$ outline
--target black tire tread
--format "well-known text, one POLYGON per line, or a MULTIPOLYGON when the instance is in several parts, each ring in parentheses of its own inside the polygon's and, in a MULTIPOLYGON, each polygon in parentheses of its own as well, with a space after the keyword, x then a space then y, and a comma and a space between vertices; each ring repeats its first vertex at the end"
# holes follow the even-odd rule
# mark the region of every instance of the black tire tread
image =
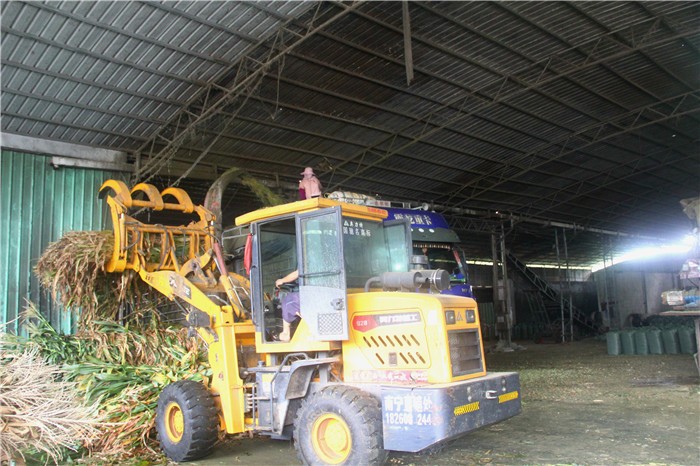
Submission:
MULTIPOLYGON (((309 463, 303 453, 300 438, 304 412, 317 404, 322 399, 332 399, 334 405, 343 405, 352 406, 360 418, 362 424, 368 428, 369 450, 362 460, 363 466, 380 465, 385 464, 388 454, 383 448, 383 431, 381 415, 381 405, 378 399, 368 393, 350 385, 331 385, 312 394, 303 401, 294 423, 295 450, 300 461, 305 464, 315 465, 316 463, 309 463)), ((349 462, 346 464, 359 464, 356 462, 349 462)))
POLYGON ((189 380, 185 380, 172 383, 165 387, 159 398, 156 418, 157 436, 163 450, 168 457, 177 462, 190 461, 202 458, 210 454, 218 438, 218 428, 219 424, 218 411, 212 396, 203 384, 189 380), (171 401, 177 401, 185 417, 190 420, 191 431, 184 434, 183 441, 175 445, 170 442, 165 432, 161 432, 159 418, 163 417, 166 406, 171 401))

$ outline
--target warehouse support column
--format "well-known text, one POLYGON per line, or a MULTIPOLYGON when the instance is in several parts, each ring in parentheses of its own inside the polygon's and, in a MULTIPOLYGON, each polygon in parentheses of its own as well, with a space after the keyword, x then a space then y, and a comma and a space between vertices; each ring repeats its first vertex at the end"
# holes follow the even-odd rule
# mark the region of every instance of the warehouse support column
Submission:
POLYGON ((504 310, 503 315, 505 327, 504 331, 505 333, 505 340, 509 348, 511 345, 511 332, 513 317, 513 305, 511 297, 510 286, 508 279, 508 274, 505 239, 505 234, 503 224, 501 224, 500 249, 501 247, 501 262, 503 282, 502 290, 504 295, 504 310))
POLYGON ((562 342, 566 341, 565 336, 566 326, 565 328, 564 305, 564 299, 562 287, 562 279, 561 268, 560 253, 558 233, 558 229, 555 227, 555 243, 557 263, 558 275, 559 298, 560 304, 561 333, 562 342))
POLYGON ((607 275, 607 255, 605 251, 603 253, 603 270, 602 268, 603 276, 603 284, 604 296, 605 308, 604 319, 605 323, 609 328, 611 325, 611 317, 612 317, 610 309, 608 288, 607 275))
POLYGON ((404 53, 407 85, 409 87, 414 77, 414 73, 411 38, 411 32, 409 8, 409 2, 404 0, 402 4, 403 36, 404 40, 404 53))
POLYGON ((571 275, 569 262, 568 249, 567 239, 566 234, 566 230, 562 228, 564 251, 565 256, 566 274, 566 285, 568 304, 569 317, 570 335, 570 341, 573 342, 574 340, 574 327, 573 304, 573 300, 571 286, 571 275))
POLYGON ((505 240, 502 228, 498 238, 496 232, 492 232, 491 238, 492 254, 492 262, 493 298, 494 310, 496 317, 496 329, 498 337, 498 346, 504 348, 509 348, 511 345, 512 304, 510 304, 507 276, 507 270, 505 252, 505 240), (500 248, 500 256, 502 278, 499 279, 499 246, 500 248))
POLYGON ((491 236, 492 262, 492 280, 493 302, 493 308, 496 319, 496 332, 500 342, 502 339, 502 328, 501 320, 503 305, 502 305, 499 280, 498 250, 496 233, 492 231, 491 236))
POLYGON ((615 313, 617 316, 618 324, 618 328, 620 329, 624 328, 624 319, 620 310, 617 304, 617 282, 615 270, 614 255, 614 251, 611 238, 609 238, 610 263, 611 281, 611 288, 609 300, 615 313))

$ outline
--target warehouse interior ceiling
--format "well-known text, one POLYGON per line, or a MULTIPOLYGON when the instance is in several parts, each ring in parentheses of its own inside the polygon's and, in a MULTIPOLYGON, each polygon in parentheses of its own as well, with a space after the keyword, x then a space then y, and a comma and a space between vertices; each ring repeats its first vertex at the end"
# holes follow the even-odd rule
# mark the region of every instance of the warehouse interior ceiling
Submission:
MULTIPOLYGON (((700 168, 698 137, 700 101, 700 2, 145 2, 36 2, 2 1, 2 132, 126 152, 133 181, 181 185, 201 198, 212 180, 230 166, 242 167, 291 196, 303 167, 313 166, 327 191, 348 191, 428 205, 444 213, 459 232, 471 258, 491 258, 490 232, 503 230, 509 250, 526 262, 556 263, 555 234, 567 237, 566 252, 572 265, 589 265, 643 241, 676 240, 693 227, 679 205, 680 199, 698 196, 700 168)), ((232 217, 257 206, 255 198, 240 187, 229 187, 226 214, 232 217)))

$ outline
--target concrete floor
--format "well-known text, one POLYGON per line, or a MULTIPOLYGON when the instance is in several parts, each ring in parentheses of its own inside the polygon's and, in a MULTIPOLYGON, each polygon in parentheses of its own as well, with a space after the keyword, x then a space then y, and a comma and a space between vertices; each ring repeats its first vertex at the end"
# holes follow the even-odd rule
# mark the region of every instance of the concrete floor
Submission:
MULTIPOLYGON (((534 345, 528 342, 518 342, 527 347, 523 351, 487 354, 488 370, 514 370, 520 372, 523 398, 523 413, 517 417, 470 434, 449 445, 440 453, 429 455, 391 453, 387 465, 554 464, 602 465, 617 464, 653 464, 700 465, 700 380, 691 355, 625 356, 607 356, 605 341, 586 340, 569 344, 534 345)), ((190 464, 203 466, 224 465, 286 465, 299 464, 291 442, 272 441, 266 438, 242 438, 229 440, 217 446, 215 453, 207 459, 190 464)))

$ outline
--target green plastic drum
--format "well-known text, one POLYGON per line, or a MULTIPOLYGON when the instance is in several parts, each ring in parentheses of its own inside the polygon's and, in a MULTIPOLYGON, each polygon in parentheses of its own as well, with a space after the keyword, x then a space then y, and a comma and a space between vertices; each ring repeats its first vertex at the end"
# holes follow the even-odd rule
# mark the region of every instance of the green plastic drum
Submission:
POLYGON ((621 355, 621 345, 620 336, 619 332, 611 331, 606 333, 607 347, 608 355, 621 355))
POLYGON ((678 332, 678 328, 670 328, 662 330, 662 338, 664 350, 665 354, 680 354, 680 345, 678 332))
POLYGON ((635 353, 639 355, 649 355, 649 347, 647 337, 647 331, 641 329, 634 332, 635 353))
POLYGON ((662 332, 658 329, 654 329, 647 330, 646 334, 649 351, 650 354, 664 354, 663 345, 661 335, 662 332))
POLYGON ((629 355, 635 355, 635 344, 634 337, 635 331, 628 330, 620 333, 620 337, 622 349, 622 354, 629 355))

